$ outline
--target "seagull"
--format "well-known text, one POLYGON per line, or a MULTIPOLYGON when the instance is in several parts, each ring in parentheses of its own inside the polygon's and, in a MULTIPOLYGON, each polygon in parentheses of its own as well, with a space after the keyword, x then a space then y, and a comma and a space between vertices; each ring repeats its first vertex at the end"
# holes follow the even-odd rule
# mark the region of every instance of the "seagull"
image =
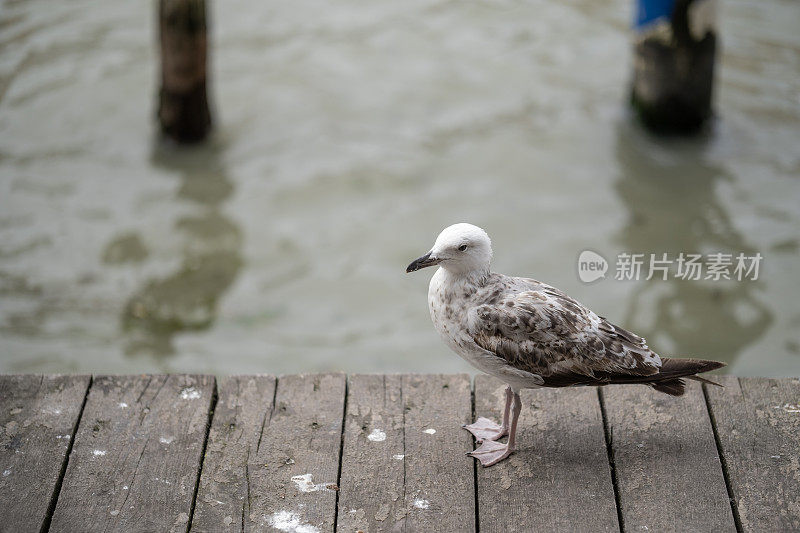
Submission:
POLYGON ((506 383, 504 413, 501 425, 482 417, 463 427, 472 433, 481 445, 467 455, 477 458, 485 468, 506 459, 515 450, 517 424, 521 408, 520 390, 544 387, 599 386, 610 384, 647 384, 657 391, 680 397, 685 391, 684 378, 719 385, 696 375, 725 366, 723 362, 694 359, 662 358, 648 347, 645 339, 608 321, 558 289, 534 279, 507 276, 489 271, 492 255, 491 240, 483 229, 467 223, 458 223, 445 228, 439 235, 430 251, 407 266, 406 273, 439 265, 429 284, 428 299, 429 311, 436 330, 451 349, 479 370, 499 378, 506 383), (507 444, 497 441, 507 435, 507 444))

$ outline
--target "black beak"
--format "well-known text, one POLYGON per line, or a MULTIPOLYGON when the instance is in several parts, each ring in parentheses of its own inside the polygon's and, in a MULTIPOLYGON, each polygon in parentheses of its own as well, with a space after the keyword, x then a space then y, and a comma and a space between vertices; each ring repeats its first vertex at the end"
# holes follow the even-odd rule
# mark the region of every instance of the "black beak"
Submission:
POLYGON ((438 264, 440 260, 432 257, 430 252, 425 255, 415 260, 410 264, 408 266, 406 270, 407 273, 414 272, 423 268, 431 266, 438 264))

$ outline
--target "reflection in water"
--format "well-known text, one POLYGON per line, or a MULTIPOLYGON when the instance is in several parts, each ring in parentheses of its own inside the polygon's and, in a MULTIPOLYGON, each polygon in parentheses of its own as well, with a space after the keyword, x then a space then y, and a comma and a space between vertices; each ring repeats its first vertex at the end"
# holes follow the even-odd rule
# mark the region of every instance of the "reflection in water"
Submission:
POLYGON ((125 350, 126 354, 147 353, 162 356, 174 353, 172 339, 174 335, 183 331, 208 329, 214 321, 219 297, 232 285, 242 265, 240 250, 242 237, 238 227, 220 211, 220 204, 232 194, 233 186, 228 179, 216 146, 193 149, 180 149, 157 146, 153 155, 153 163, 157 166, 180 173, 181 185, 177 195, 178 199, 188 201, 197 209, 197 213, 179 218, 174 226, 185 238, 182 264, 174 273, 164 278, 151 280, 129 298, 122 314, 122 323, 126 336, 125 350))
MULTIPOLYGON (((657 142, 629 122, 623 122, 617 127, 616 154, 621 174, 615 188, 630 217, 618 236, 625 252, 667 254, 672 260, 680 253, 727 253, 753 255, 756 251, 737 231, 716 193, 720 183, 731 179, 723 169, 706 160, 704 153, 706 139, 674 140, 659 138, 657 142)), ((773 320, 772 313, 754 295, 757 281, 689 281, 670 276, 666 281, 654 280, 641 284, 634 292, 626 321, 635 325, 634 330, 644 335, 654 347, 667 346, 674 355, 712 358, 732 362, 742 350, 763 335, 773 320)))
POLYGON ((147 250, 139 235, 135 233, 126 233, 117 237, 107 244, 102 257, 103 262, 110 265, 129 263, 138 263, 146 259, 148 255, 147 250))

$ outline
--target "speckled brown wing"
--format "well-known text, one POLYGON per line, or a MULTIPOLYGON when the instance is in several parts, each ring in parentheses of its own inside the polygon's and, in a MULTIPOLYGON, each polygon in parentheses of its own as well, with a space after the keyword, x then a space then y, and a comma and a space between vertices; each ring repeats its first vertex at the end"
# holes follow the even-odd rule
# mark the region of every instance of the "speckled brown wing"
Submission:
POLYGON ((470 312, 470 333, 478 345, 504 359, 513 367, 542 376, 574 376, 578 382, 586 376, 621 374, 645 376, 658 373, 661 363, 659 356, 650 350, 644 339, 607 321, 556 288, 533 280, 520 280, 526 290, 513 291, 495 303, 477 306, 470 312))

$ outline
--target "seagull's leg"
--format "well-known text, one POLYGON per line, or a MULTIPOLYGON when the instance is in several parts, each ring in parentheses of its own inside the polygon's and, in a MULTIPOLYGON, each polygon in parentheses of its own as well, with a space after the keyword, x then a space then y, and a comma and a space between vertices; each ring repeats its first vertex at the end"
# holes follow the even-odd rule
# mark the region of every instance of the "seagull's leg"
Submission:
POLYGON ((484 467, 492 466, 510 455, 515 450, 515 442, 518 419, 521 409, 521 398, 517 392, 513 390, 513 400, 512 415, 508 443, 504 444, 489 440, 484 441, 479 448, 467 454, 478 459, 484 467))
POLYGON ((509 424, 509 416, 513 395, 512 387, 508 386, 505 388, 506 398, 502 426, 498 425, 494 422, 486 418, 482 417, 478 418, 473 424, 467 425, 461 426, 473 434, 478 442, 482 442, 485 440, 496 440, 508 434, 509 424))

